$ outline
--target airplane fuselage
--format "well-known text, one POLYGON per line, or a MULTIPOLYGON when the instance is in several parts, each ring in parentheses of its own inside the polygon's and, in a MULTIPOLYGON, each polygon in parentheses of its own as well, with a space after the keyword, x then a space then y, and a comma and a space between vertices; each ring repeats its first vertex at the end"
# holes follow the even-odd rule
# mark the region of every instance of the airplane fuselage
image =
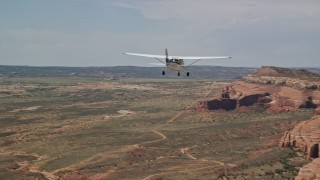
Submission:
POLYGON ((185 68, 183 66, 175 63, 166 63, 167 68, 174 71, 178 71, 178 72, 183 70, 185 68))
POLYGON ((180 72, 180 71, 184 70, 184 63, 183 59, 168 59, 166 62, 166 64, 167 68, 171 70, 180 72))

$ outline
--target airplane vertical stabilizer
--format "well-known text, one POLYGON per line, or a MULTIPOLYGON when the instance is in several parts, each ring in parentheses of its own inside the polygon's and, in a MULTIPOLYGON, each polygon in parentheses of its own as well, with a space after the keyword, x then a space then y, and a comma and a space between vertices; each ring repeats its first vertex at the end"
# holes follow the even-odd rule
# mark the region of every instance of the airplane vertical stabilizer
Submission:
POLYGON ((166 48, 165 50, 166 58, 166 62, 170 61, 169 60, 168 56, 168 52, 166 48))

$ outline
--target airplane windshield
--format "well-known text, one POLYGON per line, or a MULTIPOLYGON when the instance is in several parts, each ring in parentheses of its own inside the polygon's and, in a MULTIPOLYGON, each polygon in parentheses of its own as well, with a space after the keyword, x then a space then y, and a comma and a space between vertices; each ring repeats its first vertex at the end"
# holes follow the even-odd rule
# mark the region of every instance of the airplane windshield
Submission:
POLYGON ((171 61, 178 64, 183 65, 184 63, 182 59, 172 59, 171 61))

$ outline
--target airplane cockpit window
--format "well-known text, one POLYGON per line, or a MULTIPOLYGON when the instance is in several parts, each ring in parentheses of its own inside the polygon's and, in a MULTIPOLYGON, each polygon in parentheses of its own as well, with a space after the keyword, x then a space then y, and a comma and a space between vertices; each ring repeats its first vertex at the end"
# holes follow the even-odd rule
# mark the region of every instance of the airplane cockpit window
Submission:
POLYGON ((169 62, 171 62, 181 65, 185 64, 184 63, 182 59, 170 59, 169 62))
POLYGON ((177 63, 181 65, 183 65, 184 64, 182 59, 177 59, 177 63))

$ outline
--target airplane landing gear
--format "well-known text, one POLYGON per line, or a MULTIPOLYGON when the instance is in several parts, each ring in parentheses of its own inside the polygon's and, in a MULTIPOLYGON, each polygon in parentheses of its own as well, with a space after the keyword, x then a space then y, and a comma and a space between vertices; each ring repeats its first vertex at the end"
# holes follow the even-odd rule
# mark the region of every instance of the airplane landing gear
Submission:
POLYGON ((178 72, 178 76, 180 76, 180 72, 178 72))
POLYGON ((162 71, 162 75, 164 76, 165 75, 165 71, 162 71))
POLYGON ((189 76, 190 74, 190 72, 187 72, 186 75, 189 76))

